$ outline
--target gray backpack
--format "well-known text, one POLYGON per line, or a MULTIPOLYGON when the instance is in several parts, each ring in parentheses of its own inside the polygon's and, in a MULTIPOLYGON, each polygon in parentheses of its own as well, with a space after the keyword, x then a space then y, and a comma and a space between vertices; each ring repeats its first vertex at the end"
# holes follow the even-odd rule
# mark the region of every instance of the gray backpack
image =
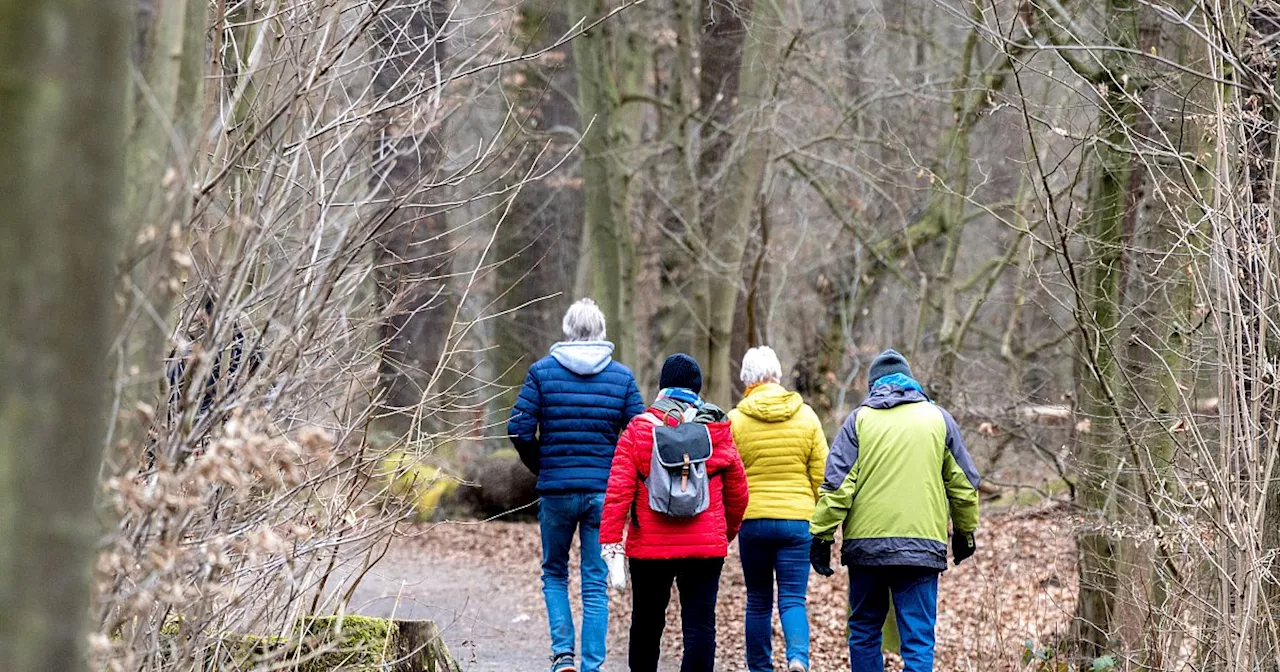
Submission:
POLYGON ((711 505, 707 464, 712 454, 712 442, 707 424, 691 422, 698 409, 690 408, 684 414, 668 413, 666 418, 675 417, 681 421, 673 427, 650 412, 642 415, 655 424, 653 447, 650 472, 645 484, 649 492, 649 507, 655 512, 678 518, 691 518, 705 511, 711 505))

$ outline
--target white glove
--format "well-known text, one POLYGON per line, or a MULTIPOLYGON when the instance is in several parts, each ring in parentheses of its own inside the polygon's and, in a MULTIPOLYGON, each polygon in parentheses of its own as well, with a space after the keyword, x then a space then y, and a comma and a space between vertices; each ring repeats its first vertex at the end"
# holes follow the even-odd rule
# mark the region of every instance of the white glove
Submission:
POLYGON ((618 592, 626 588, 625 558, 624 545, 621 543, 603 544, 601 554, 608 564, 609 580, 611 587, 618 592))

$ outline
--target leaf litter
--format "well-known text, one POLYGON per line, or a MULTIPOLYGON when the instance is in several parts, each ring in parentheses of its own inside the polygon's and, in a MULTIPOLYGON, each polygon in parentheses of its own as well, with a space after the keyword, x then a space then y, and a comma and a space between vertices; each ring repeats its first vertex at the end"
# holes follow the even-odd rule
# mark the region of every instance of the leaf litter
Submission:
MULTIPOLYGON (((1060 640, 1069 627, 1077 592, 1074 530, 1076 525, 1065 503, 1048 502, 1034 507, 986 516, 978 535, 979 548, 972 559, 943 573, 940 583, 936 670, 958 671, 1023 670, 1022 656, 1029 642, 1038 647, 1060 640)), ((505 589, 528 591, 531 603, 540 603, 540 537, 537 523, 490 522, 423 526, 408 543, 426 557, 492 569, 501 578, 505 589)), ((811 666, 817 672, 848 672, 845 626, 847 616, 846 575, 842 571, 827 579, 811 573, 808 597, 811 638, 811 666)), ((718 649, 717 670, 745 672, 744 635, 745 591, 735 542, 725 565, 717 608, 718 649)), ((610 592, 610 656, 625 656, 630 610, 630 587, 622 593, 610 592)), ((664 641, 664 660, 678 660, 680 648, 678 602, 673 594, 664 641)), ((774 614, 774 650, 778 669, 784 669, 782 632, 774 614)), ((571 555, 571 587, 575 610, 578 603, 577 548, 571 555)), ((889 654, 885 670, 901 670, 901 662, 889 654)), ((544 665, 540 660, 530 662, 530 670, 544 665)))

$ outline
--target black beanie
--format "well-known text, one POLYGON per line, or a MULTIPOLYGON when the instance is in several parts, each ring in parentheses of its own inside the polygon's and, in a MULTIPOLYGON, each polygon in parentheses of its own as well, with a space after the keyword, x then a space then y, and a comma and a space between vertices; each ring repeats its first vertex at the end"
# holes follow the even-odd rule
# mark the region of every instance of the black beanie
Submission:
POLYGON ((878 379, 884 376, 898 373, 913 377, 908 363, 904 356, 895 350, 889 348, 874 359, 868 371, 868 386, 873 386, 878 379))
POLYGON ((682 353, 677 353, 667 358, 662 368, 659 381, 660 388, 683 388, 688 389, 696 393, 700 393, 702 386, 702 377, 701 370, 697 362, 689 355, 682 353))

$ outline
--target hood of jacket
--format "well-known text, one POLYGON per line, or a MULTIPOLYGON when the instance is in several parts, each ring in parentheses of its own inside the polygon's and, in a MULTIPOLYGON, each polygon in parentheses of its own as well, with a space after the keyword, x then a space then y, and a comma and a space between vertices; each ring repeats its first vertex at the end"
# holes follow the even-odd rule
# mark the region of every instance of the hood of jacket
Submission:
POLYGON ((612 360, 613 343, 606 341, 575 341, 557 343, 550 348, 550 355, 565 368, 578 375, 595 375, 604 370, 612 360))
POLYGON ((744 414, 760 421, 774 423, 789 420, 797 414, 804 404, 802 397, 799 393, 787 390, 777 383, 765 383, 756 387, 737 405, 737 409, 744 414))
POLYGON ((694 409, 695 413, 689 421, 701 424, 712 424, 723 423, 728 420, 728 415, 724 410, 714 404, 703 401, 698 407, 688 402, 671 397, 660 397, 650 408, 654 415, 660 418, 668 414, 683 415, 690 409, 694 409))
POLYGON ((929 401, 928 397, 919 390, 897 384, 879 384, 872 388, 868 395, 861 405, 870 408, 883 410, 893 408, 899 405, 929 401))

